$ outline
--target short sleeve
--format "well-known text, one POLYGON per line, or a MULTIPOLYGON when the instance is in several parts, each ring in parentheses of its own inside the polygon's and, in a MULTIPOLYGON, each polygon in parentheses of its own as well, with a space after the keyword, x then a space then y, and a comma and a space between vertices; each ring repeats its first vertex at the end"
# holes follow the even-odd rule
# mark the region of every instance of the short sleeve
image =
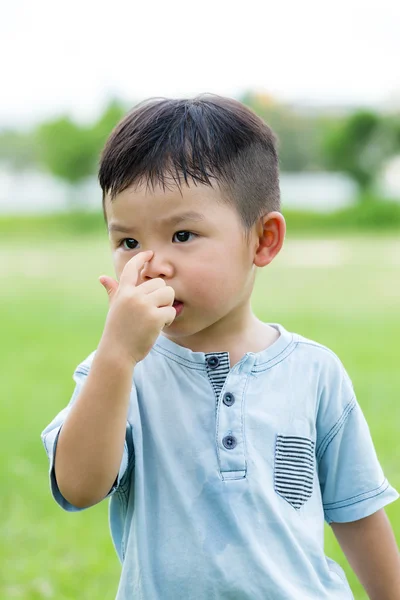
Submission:
POLYGON ((350 522, 369 516, 400 497, 399 493, 390 484, 383 471, 376 453, 369 427, 355 394, 351 380, 339 359, 334 355, 323 379, 317 418, 317 434, 316 457, 318 465, 318 473, 325 519, 328 524, 335 522, 350 522))
MULTIPOLYGON (((57 444, 59 435, 64 422, 70 410, 83 387, 90 369, 95 353, 94 351, 87 359, 76 368, 73 375, 75 386, 72 396, 67 406, 60 412, 57 415, 41 433, 41 438, 49 460, 49 481, 51 493, 58 504, 65 510, 71 512, 81 511, 87 509, 77 507, 68 502, 62 495, 57 484, 54 467, 57 444)), ((127 422, 124 450, 118 475, 110 491, 105 498, 109 497, 119 490, 122 484, 126 484, 126 476, 129 472, 134 458, 133 453, 131 430, 131 425, 127 422)))

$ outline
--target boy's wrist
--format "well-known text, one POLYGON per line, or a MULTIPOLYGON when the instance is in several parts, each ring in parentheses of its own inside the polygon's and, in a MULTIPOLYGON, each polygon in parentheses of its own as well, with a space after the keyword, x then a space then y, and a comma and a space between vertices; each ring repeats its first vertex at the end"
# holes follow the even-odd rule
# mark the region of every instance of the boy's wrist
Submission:
POLYGON ((121 348, 107 338, 104 334, 101 339, 96 352, 96 356, 99 356, 109 364, 114 364, 120 368, 132 368, 132 369, 136 366, 137 362, 131 357, 121 348))

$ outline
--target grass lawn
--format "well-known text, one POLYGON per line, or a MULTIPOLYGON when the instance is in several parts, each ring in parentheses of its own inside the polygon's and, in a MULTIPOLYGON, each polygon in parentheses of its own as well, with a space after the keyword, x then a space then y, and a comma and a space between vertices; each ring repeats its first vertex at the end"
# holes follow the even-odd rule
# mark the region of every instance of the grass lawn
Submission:
MULTIPOLYGON (((114 275, 106 237, 99 236, 50 238, 41 241, 26 234, 0 242, 0 270, 2 286, 1 334, 2 399, 0 411, 3 432, 0 441, 1 478, 0 557, 0 599, 112 600, 116 594, 120 568, 109 533, 106 501, 80 514, 69 514, 59 508, 50 495, 47 458, 40 439, 40 432, 69 401, 74 385, 72 374, 75 368, 98 344, 108 308, 107 294, 96 278, 102 274, 114 275)), ((320 240, 300 240, 288 236, 282 251, 269 267, 259 270, 253 297, 254 312, 265 321, 282 323, 286 328, 325 344, 340 356, 353 381, 359 402, 369 423, 376 450, 386 476, 394 487, 400 491, 399 399, 400 381, 399 356, 400 322, 400 241, 396 237, 368 235, 351 238, 320 240)), ((368 598, 352 572, 329 526, 325 524, 326 532, 325 552, 344 567, 357 600, 368 598)), ((395 502, 386 509, 400 545, 400 502, 395 502)))

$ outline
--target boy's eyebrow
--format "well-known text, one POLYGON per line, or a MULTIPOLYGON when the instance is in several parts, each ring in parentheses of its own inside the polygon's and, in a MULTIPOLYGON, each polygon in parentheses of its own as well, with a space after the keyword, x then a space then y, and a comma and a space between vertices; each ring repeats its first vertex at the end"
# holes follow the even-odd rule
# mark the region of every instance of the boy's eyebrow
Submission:
MULTIPOLYGON (((163 219, 159 220, 160 225, 176 225, 183 221, 189 220, 196 221, 204 221, 205 217, 204 215, 195 211, 187 211, 187 212, 176 215, 163 219)), ((117 231, 125 233, 129 233, 135 231, 136 228, 134 226, 130 227, 120 224, 116 222, 110 222, 108 228, 109 232, 113 231, 117 231)))

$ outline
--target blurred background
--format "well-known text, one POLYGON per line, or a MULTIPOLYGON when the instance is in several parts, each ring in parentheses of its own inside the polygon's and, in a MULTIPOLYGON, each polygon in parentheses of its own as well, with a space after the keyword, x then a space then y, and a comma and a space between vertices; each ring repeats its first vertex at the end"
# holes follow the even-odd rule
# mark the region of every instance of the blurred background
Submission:
MULTIPOLYGON (((72 371, 98 345, 108 308, 107 294, 96 279, 102 274, 114 275, 101 208, 101 191, 96 178, 100 150, 115 124, 138 102, 151 96, 188 97, 207 92, 234 97, 253 109, 273 128, 279 138, 282 208, 287 224, 286 244, 268 269, 259 270, 252 308, 264 322, 281 322, 285 327, 330 347, 339 355, 351 377, 387 479, 400 492, 399 402, 400 268, 400 80, 398 64, 400 53, 400 4, 395 0, 376 3, 350 0, 265 3, 204 0, 200 5, 175 0, 136 4, 122 0, 108 3, 90 0, 55 3, 45 0, 33 3, 17 0, 0 8, 1 93, 0 98, 0 269, 3 279, 0 321, 3 400, 0 414, 6 426, 1 442, 1 499, 0 598, 76 600, 115 598, 120 569, 108 530, 106 501, 76 516, 62 512, 51 498, 45 453, 39 433, 68 402, 73 390, 72 371)), ((344 567, 356 600, 368 598, 327 524, 325 552, 344 567)), ((387 506, 387 512, 400 544, 400 503, 387 506)))

